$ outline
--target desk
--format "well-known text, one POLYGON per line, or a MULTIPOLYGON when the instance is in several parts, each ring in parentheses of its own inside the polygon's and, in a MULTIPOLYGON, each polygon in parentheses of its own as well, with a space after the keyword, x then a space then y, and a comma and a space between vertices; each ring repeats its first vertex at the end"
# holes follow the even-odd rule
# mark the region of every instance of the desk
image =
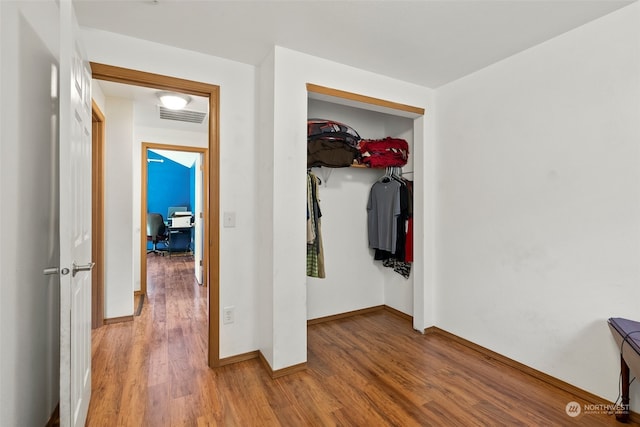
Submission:
POLYGON ((189 254, 193 254, 193 249, 191 246, 193 225, 186 227, 168 227, 168 248, 167 248, 170 257, 173 252, 184 252, 189 254), (181 247, 181 250, 177 250, 176 244, 182 240, 181 236, 187 238, 187 244, 181 247))

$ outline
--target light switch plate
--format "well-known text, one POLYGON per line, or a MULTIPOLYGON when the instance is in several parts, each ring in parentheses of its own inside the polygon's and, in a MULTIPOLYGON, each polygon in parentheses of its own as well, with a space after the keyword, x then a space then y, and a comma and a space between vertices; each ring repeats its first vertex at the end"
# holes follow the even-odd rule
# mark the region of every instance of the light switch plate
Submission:
POLYGON ((236 213, 234 212, 225 212, 223 215, 223 223, 224 227, 229 228, 235 227, 236 225, 236 213))

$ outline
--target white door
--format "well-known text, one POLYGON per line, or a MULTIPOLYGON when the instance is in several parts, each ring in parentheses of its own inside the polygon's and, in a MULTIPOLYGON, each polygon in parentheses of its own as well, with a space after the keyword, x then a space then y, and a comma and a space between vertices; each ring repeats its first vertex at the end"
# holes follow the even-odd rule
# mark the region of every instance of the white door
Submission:
POLYGON ((196 279, 199 284, 203 284, 203 200, 203 169, 202 160, 203 156, 200 152, 196 158, 195 171, 196 169, 195 186, 195 200, 194 213, 195 217, 194 238, 194 249, 195 273, 196 279))
POLYGON ((82 54, 78 39, 78 28, 71 0, 60 0, 60 71, 59 75, 60 129, 59 171, 60 199, 60 284, 61 288, 60 315, 60 416, 61 426, 84 426, 87 414, 91 391, 91 263, 91 96, 90 92, 91 76, 89 65, 82 54))

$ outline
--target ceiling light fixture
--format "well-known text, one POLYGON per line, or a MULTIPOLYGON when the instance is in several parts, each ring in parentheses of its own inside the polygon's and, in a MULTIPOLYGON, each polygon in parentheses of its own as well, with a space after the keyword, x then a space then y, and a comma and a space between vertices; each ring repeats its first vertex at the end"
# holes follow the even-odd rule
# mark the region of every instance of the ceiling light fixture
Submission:
POLYGON ((157 95, 161 102, 164 107, 173 110, 178 110, 182 109, 191 101, 191 97, 182 94, 170 92, 158 92, 157 95))

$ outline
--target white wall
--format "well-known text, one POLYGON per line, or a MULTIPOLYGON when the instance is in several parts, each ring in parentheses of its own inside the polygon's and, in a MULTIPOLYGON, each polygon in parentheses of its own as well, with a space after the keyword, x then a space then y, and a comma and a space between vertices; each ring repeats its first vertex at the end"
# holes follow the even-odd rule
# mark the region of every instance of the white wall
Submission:
MULTIPOLYGON (((437 251, 438 255, 437 326, 612 401, 618 396, 619 354, 605 323, 608 317, 640 318, 640 75, 640 4, 634 4, 437 90, 439 195, 437 251)), ((637 387, 631 407, 640 407, 637 387)))
POLYGON ((106 109, 106 98, 99 84, 95 84, 93 80, 92 82, 91 93, 92 99, 103 114, 106 109))
POLYGON ((52 73, 58 66, 59 12, 55 1, 33 3, 0 2, 0 162, 0 220, 3 224, 2 243, 0 251, 0 340, 2 347, 0 354, 0 421, 4 425, 45 425, 59 400, 59 302, 60 296, 58 276, 43 276, 43 268, 58 266, 59 260, 57 165, 58 139, 57 75, 52 73))
POLYGON ((256 135, 258 158, 256 180, 257 193, 255 197, 261 222, 258 227, 257 240, 258 255, 257 260, 257 270, 260 281, 258 288, 258 299, 261 303, 256 307, 259 321, 259 338, 258 347, 270 366, 274 366, 274 347, 273 343, 274 329, 274 274, 273 253, 274 231, 273 225, 274 217, 274 184, 273 180, 274 172, 274 130, 275 114, 274 110, 275 60, 275 52, 271 52, 262 62, 256 74, 257 90, 257 127, 259 131, 256 135))
POLYGON ((135 222, 132 214, 133 192, 133 163, 132 159, 133 123, 133 101, 124 98, 106 97, 105 119, 105 168, 104 203, 105 235, 104 248, 105 252, 104 303, 104 317, 110 319, 133 315, 134 267, 134 254, 140 251, 132 238, 134 227, 139 227, 139 210, 135 222))
MULTIPOLYGON (((271 342, 273 349, 272 369, 279 369, 306 361, 306 335, 307 303, 305 257, 306 228, 304 215, 300 215, 295 206, 305 206, 306 188, 304 176, 306 169, 306 156, 307 82, 424 108, 432 107, 432 91, 428 89, 303 54, 276 46, 274 64, 274 103, 273 145, 274 155, 272 180, 273 202, 273 276, 264 278, 265 286, 274 288, 272 311, 274 332, 271 342)), ((425 141, 413 160, 419 172, 414 179, 421 182, 424 176, 434 173, 430 168, 424 168, 424 154, 433 150, 431 121, 418 120, 422 128, 416 134, 425 141)), ((420 222, 431 223, 430 212, 425 212, 425 206, 432 204, 433 194, 431 187, 433 181, 429 180, 427 186, 418 188, 416 216, 420 222)), ((424 281, 421 270, 415 280, 431 290, 433 284, 427 277, 424 281)), ((422 239, 418 238, 416 256, 421 257, 425 256, 422 239)), ((418 319, 424 321, 425 300, 416 302, 420 306, 418 319)), ((431 269, 434 258, 430 257, 424 261, 431 269)), ((427 325, 421 325, 416 329, 422 329, 427 325)))
MULTIPOLYGON (((255 71, 254 67, 197 53, 93 29, 83 29, 81 33, 90 61, 192 80, 220 86, 220 212, 231 211, 236 212, 236 228, 222 228, 220 224, 212 226, 214 233, 219 229, 220 247, 220 296, 221 306, 235 306, 235 323, 221 326, 220 337, 220 356, 225 357, 252 351, 257 348, 257 273, 255 268, 258 249, 251 243, 256 241, 256 220, 257 211, 255 201, 256 166, 255 143, 255 71)), ((129 238, 133 247, 138 248, 139 241, 133 236, 133 230, 129 238)), ((129 157, 128 164, 133 156, 131 147, 120 155, 129 157)), ((134 211, 132 199, 127 210, 130 214, 134 211)), ((133 290, 133 274, 128 285, 133 290)), ((128 306, 123 305, 117 309, 130 310, 128 306)), ((130 169, 122 172, 129 175, 134 173, 130 169)))

